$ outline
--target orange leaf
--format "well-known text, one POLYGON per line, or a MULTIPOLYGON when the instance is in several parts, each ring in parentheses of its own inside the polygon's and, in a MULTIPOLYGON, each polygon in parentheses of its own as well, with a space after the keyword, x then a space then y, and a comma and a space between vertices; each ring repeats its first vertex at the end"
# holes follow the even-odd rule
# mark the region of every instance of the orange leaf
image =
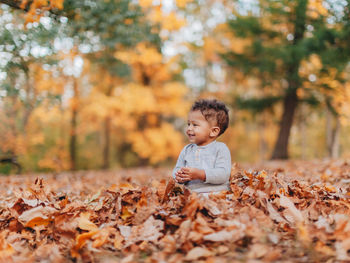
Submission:
POLYGON ((98 229, 98 228, 94 223, 89 220, 90 216, 90 213, 82 213, 78 221, 78 225, 80 229, 90 231, 98 229))

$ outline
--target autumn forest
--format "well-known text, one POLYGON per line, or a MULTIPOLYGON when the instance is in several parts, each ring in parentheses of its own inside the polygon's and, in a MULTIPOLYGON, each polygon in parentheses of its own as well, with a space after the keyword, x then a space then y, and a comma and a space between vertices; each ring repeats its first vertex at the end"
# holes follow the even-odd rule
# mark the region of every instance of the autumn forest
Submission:
POLYGON ((0 0, 0 262, 291 262, 350 262, 350 237, 347 233, 350 215, 350 106, 350 0, 45 0, 0 0), (199 98, 217 99, 224 102, 229 109, 230 126, 218 140, 226 144, 231 153, 232 165, 228 191, 204 197, 176 182, 170 175, 181 150, 188 142, 185 131, 190 106, 199 98))
MULTIPOLYGON (((24 171, 57 171, 122 167, 172 165, 186 141, 183 131, 189 106, 197 98, 219 98, 231 108, 231 129, 220 139, 229 145, 233 159, 238 162, 254 162, 272 159, 310 159, 330 157, 348 157, 350 142, 346 135, 349 130, 349 9, 346 1, 190 1, 115 1, 34 1, 2 1, 1 9, 0 120, 0 153, 2 158, 15 158, 24 171)), ((1 164, 1 173, 8 173, 15 169, 1 164)))

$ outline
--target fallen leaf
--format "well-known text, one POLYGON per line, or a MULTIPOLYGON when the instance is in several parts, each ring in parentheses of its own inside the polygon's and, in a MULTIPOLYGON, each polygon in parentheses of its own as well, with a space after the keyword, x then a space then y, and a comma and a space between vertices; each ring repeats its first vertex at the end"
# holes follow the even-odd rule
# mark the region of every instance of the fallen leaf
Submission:
POLYGON ((98 229, 98 228, 94 223, 89 220, 90 216, 90 213, 86 212, 88 213, 81 213, 79 218, 78 221, 78 227, 83 230, 92 231, 98 229))
POLYGON ((185 258, 185 260, 191 261, 196 260, 202 258, 206 258, 213 255, 213 253, 209 250, 205 248, 199 247, 194 247, 194 248, 190 250, 187 254, 185 258))
POLYGON ((39 206, 23 212, 18 218, 18 219, 23 225, 27 227, 31 227, 39 225, 48 225, 52 219, 53 215, 57 210, 51 207, 50 207, 39 206))

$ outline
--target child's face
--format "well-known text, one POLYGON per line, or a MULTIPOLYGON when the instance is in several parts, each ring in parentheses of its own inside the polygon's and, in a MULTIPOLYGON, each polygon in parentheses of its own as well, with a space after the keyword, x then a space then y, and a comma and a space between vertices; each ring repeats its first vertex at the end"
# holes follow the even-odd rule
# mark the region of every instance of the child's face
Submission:
POLYGON ((193 143, 197 144, 199 146, 203 146, 208 144, 214 140, 218 135, 220 129, 218 127, 214 126, 209 122, 207 121, 201 112, 201 111, 197 110, 195 111, 190 111, 188 117, 188 122, 186 132, 190 142, 193 143))

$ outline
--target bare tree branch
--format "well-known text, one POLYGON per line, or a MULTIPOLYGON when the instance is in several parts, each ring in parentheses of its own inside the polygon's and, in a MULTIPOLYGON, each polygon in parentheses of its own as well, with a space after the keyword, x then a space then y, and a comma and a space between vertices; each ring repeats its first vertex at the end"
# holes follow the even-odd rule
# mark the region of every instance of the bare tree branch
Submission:
POLYGON ((20 7, 22 6, 21 5, 22 1, 20 0, 0 0, 0 4, 1 3, 5 4, 11 7, 16 9, 20 9, 26 11, 28 11, 30 6, 32 2, 33 1, 28 1, 24 9, 20 7))

